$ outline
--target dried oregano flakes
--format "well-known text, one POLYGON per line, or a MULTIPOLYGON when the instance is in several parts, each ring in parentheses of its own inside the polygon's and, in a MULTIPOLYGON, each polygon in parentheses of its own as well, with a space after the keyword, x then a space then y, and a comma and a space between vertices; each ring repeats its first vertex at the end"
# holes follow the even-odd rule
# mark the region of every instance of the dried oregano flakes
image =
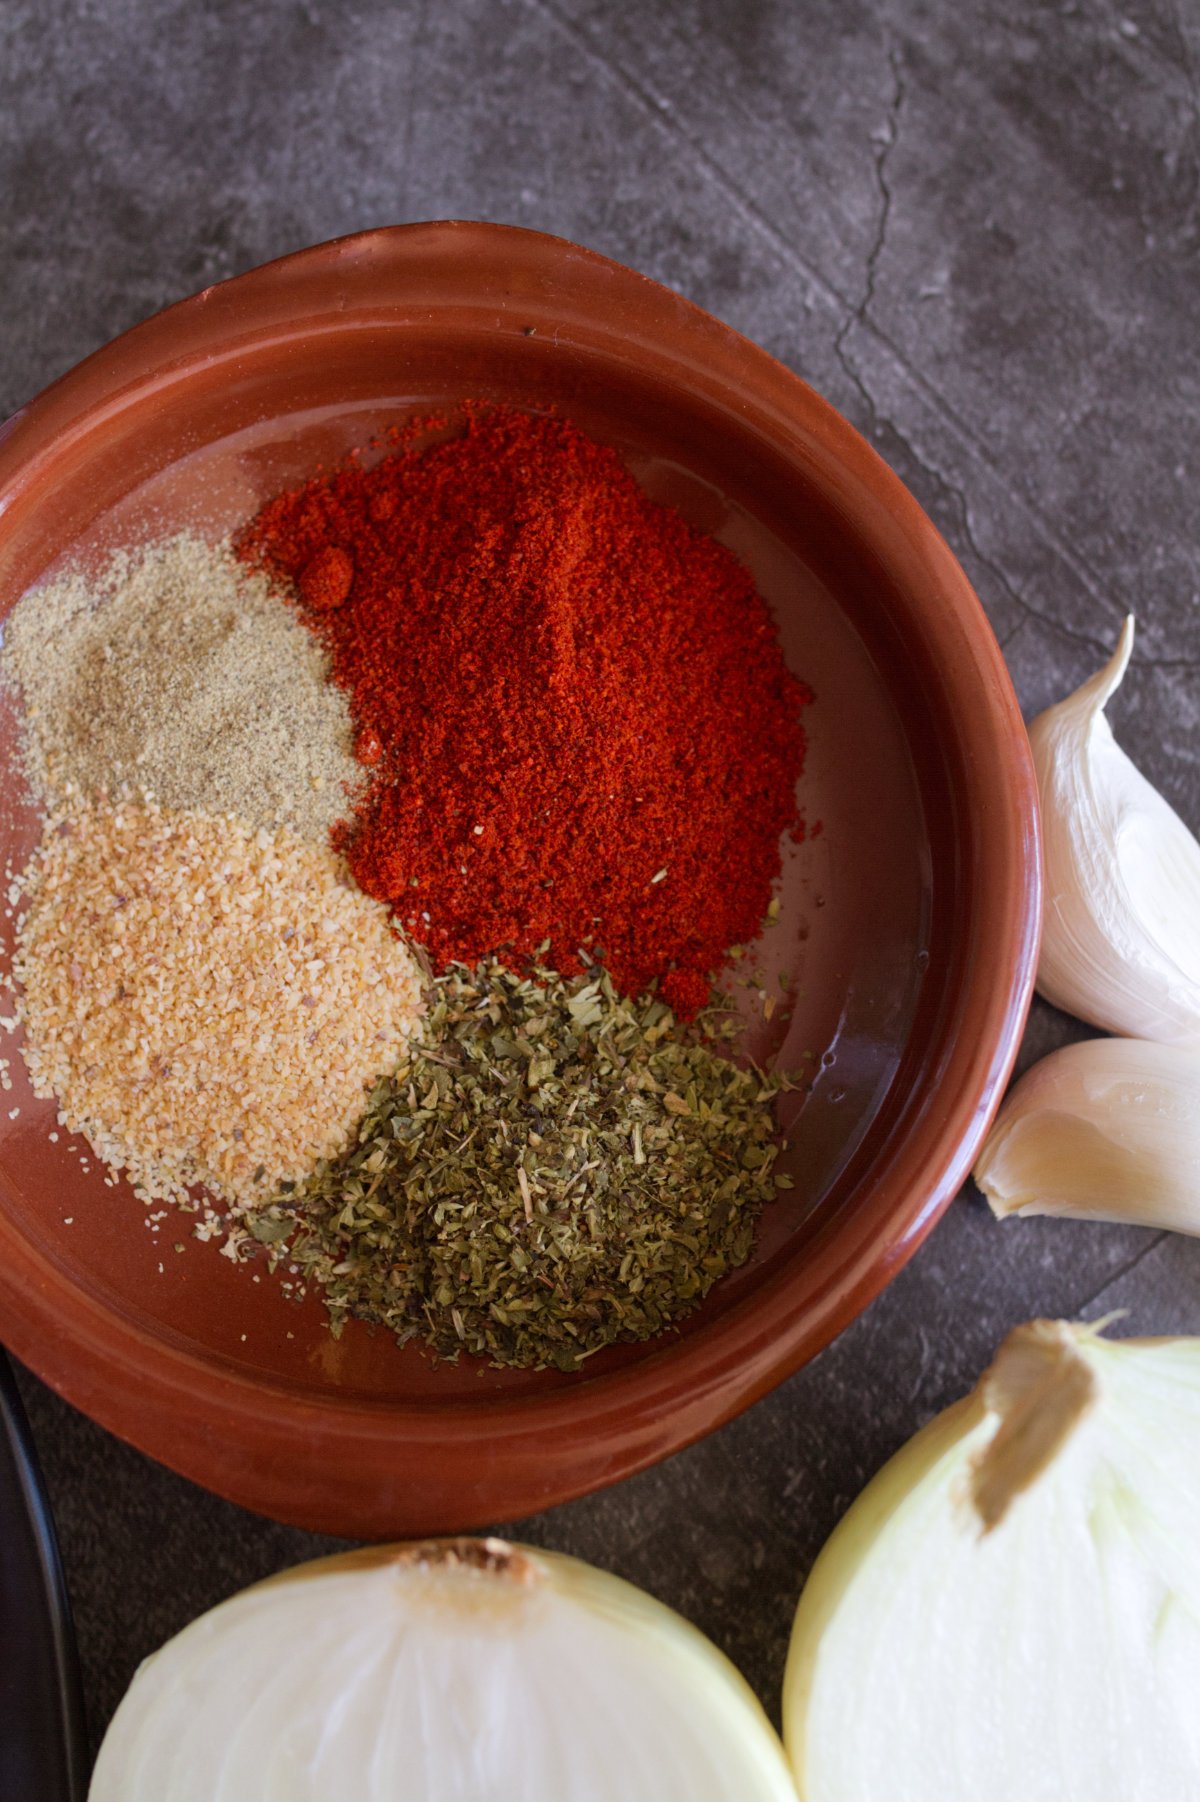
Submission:
MULTIPOLYGON (((422 1043, 393 1076, 378 1082, 351 1148, 246 1223, 277 1260, 321 1285, 335 1332, 352 1315, 386 1326, 403 1341, 417 1337, 442 1358, 469 1351, 503 1365, 577 1367, 584 1358, 614 1341, 647 1339, 689 1312, 727 1270, 746 1262, 760 1208, 789 1180, 774 1170, 780 1148, 771 1105, 786 1081, 735 1065, 695 1031, 685 1035, 666 1004, 651 997, 628 1001, 599 970, 570 981, 542 968, 522 977, 491 961, 473 971, 455 965, 436 980, 422 1043)), ((719 1035, 733 1031, 712 1015, 704 1024, 719 1035)))

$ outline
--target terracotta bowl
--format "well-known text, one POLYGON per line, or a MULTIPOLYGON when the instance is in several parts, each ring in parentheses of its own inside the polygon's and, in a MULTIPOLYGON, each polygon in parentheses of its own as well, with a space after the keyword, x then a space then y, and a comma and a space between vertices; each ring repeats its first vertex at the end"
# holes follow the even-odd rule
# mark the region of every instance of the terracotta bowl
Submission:
MULTIPOLYGON (((0 432, 0 612, 65 557, 77 565, 185 524, 222 533, 280 488, 405 416, 479 397, 562 411, 623 452, 642 482, 742 555, 776 612, 788 659, 815 691, 802 802, 813 834, 787 859, 780 920, 738 968, 761 967, 772 1010, 753 984, 742 993, 753 1051, 808 1072, 788 1120, 796 1188, 767 1214, 752 1263, 723 1283, 680 1333, 594 1358, 578 1376, 441 1366, 359 1326, 330 1338, 318 1300, 289 1302, 269 1278, 189 1239, 190 1220, 152 1221, 127 1187, 114 1186, 28 1091, 18 1053, 0 1117, 0 1334, 17 1355, 76 1405, 151 1455, 243 1505, 310 1528, 363 1537, 455 1530, 523 1515, 630 1474, 722 1424, 819 1351, 897 1273, 962 1184, 1008 1075, 1031 994, 1039 925, 1038 815, 1024 730, 998 647, 962 571, 916 502, 856 433, 815 393, 754 345, 664 288, 569 243, 512 228, 449 222, 384 230, 305 251, 208 290, 137 327, 50 387, 0 432)), ((13 719, 0 719, 0 822, 8 868, 19 867, 37 833, 13 760, 13 719)))

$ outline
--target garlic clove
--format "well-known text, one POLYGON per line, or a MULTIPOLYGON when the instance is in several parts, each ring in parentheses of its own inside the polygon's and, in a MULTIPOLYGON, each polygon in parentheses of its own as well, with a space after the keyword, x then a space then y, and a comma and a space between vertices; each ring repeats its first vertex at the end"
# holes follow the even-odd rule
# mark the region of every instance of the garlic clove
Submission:
POLYGON ((1116 1038, 1094 1040, 1064 1047, 1034 1065, 1009 1092, 978 1159, 973 1176, 997 1216, 1047 1214, 1132 1223, 1200 1235, 1200 1049, 1116 1038))
POLYGON ((1036 718, 1029 733, 1041 798, 1045 879, 1044 928, 1036 986, 1050 1002, 1105 1030, 1171 1043, 1200 1043, 1200 845, 1176 813, 1116 743, 1103 709, 1124 678, 1133 646, 1134 622, 1129 616, 1111 661, 1072 695, 1036 718))

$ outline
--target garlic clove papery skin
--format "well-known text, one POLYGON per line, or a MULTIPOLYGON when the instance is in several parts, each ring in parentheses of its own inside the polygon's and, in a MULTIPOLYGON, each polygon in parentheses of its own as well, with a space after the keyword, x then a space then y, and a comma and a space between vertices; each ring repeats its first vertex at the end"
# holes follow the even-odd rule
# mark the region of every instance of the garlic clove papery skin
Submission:
POLYGON ((1035 1323, 1009 1337, 985 1383, 913 1439, 862 1493, 822 1551, 801 1597, 785 1678, 783 1731, 804 1802, 1194 1802, 1200 1787, 1200 1340, 1110 1341, 1063 1323, 1035 1323), (995 1374, 1030 1334, 1046 1335, 1045 1357, 1030 1360, 1030 1373, 998 1385, 995 1374), (986 1531, 974 1499, 982 1481, 1010 1489, 993 1529, 986 1531), (1016 1414, 1005 1470, 987 1468, 1016 1414), (1030 1433, 1048 1411, 1050 1434, 1030 1433))
POLYGON ((1172 808, 1117 745, 1103 709, 1121 683, 1132 651, 1134 627, 1129 617, 1111 662, 1073 695, 1034 719, 1029 734, 1041 800, 1044 867, 1044 920, 1037 989, 1055 1005, 1107 1031, 1166 1042, 1200 1044, 1200 845, 1172 808))
POLYGON ((795 1802, 794 1786, 778 1739, 745 1681, 703 1634, 635 1587, 577 1561, 495 1540, 463 1540, 373 1549, 304 1566, 238 1594, 191 1625, 143 1664, 109 1728, 94 1772, 90 1802, 374 1802, 668 1802, 795 1802))
POLYGON ((1200 1049, 1122 1039, 1101 1039, 1071 1045, 1051 1053, 1022 1076, 1007 1097, 978 1158, 973 1176, 996 1216, 1042 1214, 1121 1222, 1200 1235, 1200 1049))

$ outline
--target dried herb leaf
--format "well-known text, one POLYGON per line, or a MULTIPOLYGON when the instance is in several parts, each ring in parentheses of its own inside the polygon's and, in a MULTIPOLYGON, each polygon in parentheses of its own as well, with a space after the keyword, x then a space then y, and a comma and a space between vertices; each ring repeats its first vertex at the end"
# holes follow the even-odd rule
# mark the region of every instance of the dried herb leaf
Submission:
POLYGON ((444 1359, 468 1351, 501 1365, 573 1368, 605 1344, 657 1334, 695 1306, 722 1275, 748 1257, 759 1210, 787 1181, 772 1173, 778 1149, 771 1103, 788 1081, 740 1069, 712 1048, 735 1028, 713 1015, 688 1032, 658 999, 627 1000, 600 970, 568 982, 540 966, 521 977, 492 961, 473 971, 455 965, 435 980, 423 1040, 402 1068, 376 1086, 351 1148, 250 1226, 273 1257, 322 1285, 335 1330, 351 1315, 384 1325, 403 1341, 416 1337, 444 1359))

